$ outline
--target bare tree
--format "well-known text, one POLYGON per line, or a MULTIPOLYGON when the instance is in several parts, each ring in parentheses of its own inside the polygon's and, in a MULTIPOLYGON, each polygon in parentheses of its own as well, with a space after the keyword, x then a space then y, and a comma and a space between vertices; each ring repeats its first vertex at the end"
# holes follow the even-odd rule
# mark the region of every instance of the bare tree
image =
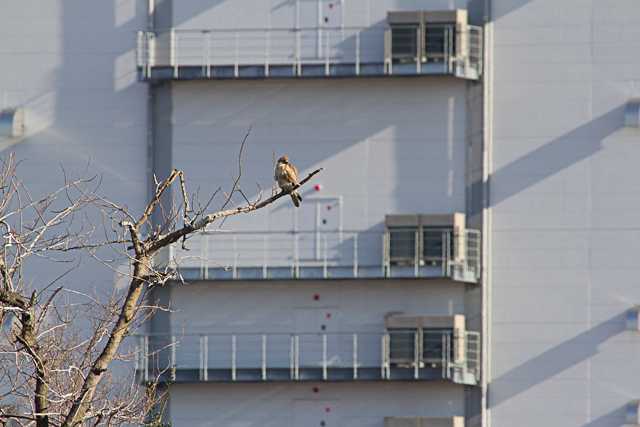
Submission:
POLYGON ((192 235, 213 223, 235 215, 249 214, 269 205, 303 185, 322 170, 316 170, 287 191, 277 191, 263 201, 261 195, 250 201, 239 185, 242 174, 242 158, 247 132, 238 157, 238 175, 227 193, 218 188, 204 204, 188 192, 184 172, 174 169, 164 180, 156 181, 154 195, 141 213, 135 215, 127 208, 99 195, 99 180, 95 178, 72 180, 65 177, 64 185, 57 191, 35 200, 16 175, 16 161, 12 155, 0 164, 0 227, 2 234, 0 253, 0 324, 12 317, 12 327, 5 326, 0 342, 0 422, 11 420, 19 425, 58 426, 140 424, 158 422, 149 415, 161 411, 164 396, 158 390, 157 379, 141 386, 132 375, 129 383, 113 375, 114 364, 130 361, 135 355, 122 345, 124 340, 159 308, 145 301, 152 289, 177 278, 177 270, 166 264, 154 264, 154 259, 161 250, 179 242, 184 246, 192 235), (106 249, 125 257, 129 266, 126 290, 106 298, 82 293, 58 285, 78 265, 77 257, 67 255, 79 252, 87 254, 108 268, 114 268, 102 255, 106 249), (46 283, 31 283, 27 278, 28 264, 44 260, 59 263, 69 267, 46 283), (217 196, 222 198, 220 209, 210 210, 217 196), (95 215, 88 215, 86 211, 98 212, 103 224, 98 226, 95 215), (11 410, 1 406, 3 398, 13 405, 11 410))

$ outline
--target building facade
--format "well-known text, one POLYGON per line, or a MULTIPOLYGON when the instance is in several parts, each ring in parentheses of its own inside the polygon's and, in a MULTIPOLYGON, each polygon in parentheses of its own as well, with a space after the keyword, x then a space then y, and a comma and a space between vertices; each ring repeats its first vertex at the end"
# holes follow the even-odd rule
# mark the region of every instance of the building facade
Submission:
MULTIPOLYGON (((45 191, 52 181, 41 174, 61 162, 79 170, 90 157, 104 175, 108 193, 134 207, 144 205, 153 175, 164 176, 174 167, 185 171, 189 184, 203 199, 238 176, 239 145, 248 131, 240 184, 249 198, 272 194, 274 159, 287 153, 302 175, 324 168, 303 190, 300 209, 285 199, 251 215, 234 217, 189 240, 187 251, 175 246, 158 260, 178 269, 184 280, 163 288, 155 296, 173 309, 157 315, 139 337, 138 375, 142 381, 159 374, 171 394, 165 417, 173 426, 214 426, 509 427, 513 426, 604 427, 639 425, 638 410, 638 290, 633 278, 639 234, 635 219, 640 133, 640 38, 638 1, 464 0, 240 0, 232 1, 151 1, 53 2, 44 9, 35 2, 10 2, 3 7, 0 92, 5 121, 14 122, 13 107, 23 113, 25 132, 20 138, 4 137, 5 148, 26 158, 35 188, 45 191)), ((113 279, 87 268, 92 287, 113 287, 113 279)))

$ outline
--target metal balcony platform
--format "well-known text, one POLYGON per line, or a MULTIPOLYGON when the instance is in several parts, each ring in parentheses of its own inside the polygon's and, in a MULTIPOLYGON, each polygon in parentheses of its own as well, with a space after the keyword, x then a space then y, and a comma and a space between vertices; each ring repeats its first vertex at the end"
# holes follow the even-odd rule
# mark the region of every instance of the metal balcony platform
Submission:
POLYGON ((447 381, 459 384, 476 385, 479 380, 479 333, 467 331, 454 342, 448 331, 430 332, 431 340, 419 341, 420 333, 414 331, 389 333, 317 333, 295 334, 278 333, 266 334, 221 334, 173 336, 161 334, 141 335, 135 350, 137 379, 142 383, 157 379, 162 382, 184 383, 205 382, 237 382, 362 381, 447 381), (451 351, 454 345, 463 346, 451 351), (400 356, 402 361, 393 359, 400 356))
POLYGON ((440 256, 424 258, 415 250, 402 265, 391 261, 388 250, 389 234, 382 232, 343 231, 241 232, 226 231, 202 233, 188 241, 188 251, 175 244, 161 253, 155 261, 158 266, 169 266, 176 269, 184 280, 223 281, 235 280, 252 281, 284 280, 367 279, 445 279, 462 283, 478 283, 480 275, 480 233, 471 229, 452 240, 446 229, 429 240, 437 249, 451 246, 464 248, 464 256, 453 256, 450 251, 440 251, 440 256))
MULTIPOLYGON (((321 367, 315 368, 299 368, 298 377, 294 378, 289 368, 268 368, 264 374, 261 369, 249 368, 237 368, 235 372, 230 369, 207 369, 206 380, 201 369, 177 369, 173 372, 164 372, 158 375, 159 382, 178 383, 189 383, 212 382, 234 383, 241 382, 249 383, 270 382, 342 382, 365 381, 432 381, 449 380, 443 376, 441 367, 431 368, 421 368, 417 370, 407 367, 390 367, 387 373, 382 372, 379 367, 359 368, 355 376, 352 368, 331 368, 327 370, 326 377, 321 367)), ((140 379, 143 373, 138 371, 137 373, 140 379)), ((475 382, 471 382, 467 385, 475 385, 475 382)))
POLYGON ((444 46, 431 57, 399 62, 384 52, 390 38, 390 28, 382 26, 372 27, 322 27, 300 28, 224 29, 178 29, 172 28, 153 32, 145 31, 138 32, 137 47, 137 62, 139 79, 145 81, 186 80, 328 78, 412 76, 440 75, 472 80, 478 80, 482 72, 482 28, 471 26, 468 31, 469 43, 465 53, 455 52, 452 46, 444 46))
POLYGON ((458 73, 451 72, 446 65, 441 63, 425 64, 418 70, 415 65, 399 64, 391 66, 391 72, 384 63, 350 64, 334 64, 327 67, 322 64, 302 64, 298 70, 295 64, 271 66, 259 65, 244 65, 240 66, 228 65, 220 65, 213 67, 205 67, 194 65, 139 67, 138 72, 139 80, 159 81, 164 80, 223 80, 240 79, 251 80, 274 79, 309 78, 340 78, 393 76, 398 77, 415 77, 431 75, 453 76, 464 78, 471 78, 458 73))

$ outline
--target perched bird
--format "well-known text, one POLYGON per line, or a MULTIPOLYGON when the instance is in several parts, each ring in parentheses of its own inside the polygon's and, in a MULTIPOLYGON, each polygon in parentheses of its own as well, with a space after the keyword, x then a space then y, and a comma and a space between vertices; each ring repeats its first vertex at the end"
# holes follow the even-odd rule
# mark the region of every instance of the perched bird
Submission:
POLYGON ((285 155, 278 159, 275 169, 274 179, 275 179, 279 187, 284 191, 289 192, 293 202, 296 207, 299 207, 302 200, 302 198, 297 191, 292 191, 293 187, 298 184, 298 172, 296 167, 290 163, 288 157, 285 155))

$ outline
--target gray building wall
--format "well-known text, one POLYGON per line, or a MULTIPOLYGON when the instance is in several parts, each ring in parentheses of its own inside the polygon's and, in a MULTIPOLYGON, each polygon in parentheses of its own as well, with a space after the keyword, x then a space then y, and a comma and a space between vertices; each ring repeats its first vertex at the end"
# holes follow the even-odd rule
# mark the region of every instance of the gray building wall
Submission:
MULTIPOLYGON (((465 163, 466 87, 464 82, 450 78, 430 79, 370 79, 180 83, 173 86, 173 159, 175 167, 185 170, 193 188, 199 188, 203 196, 214 191, 220 185, 229 186, 238 172, 237 157, 242 139, 248 128, 252 128, 246 147, 241 185, 250 198, 258 196, 257 183, 266 197, 270 195, 273 181, 274 158, 287 153, 303 175, 319 167, 326 169, 313 181, 323 187, 318 193, 307 187, 302 197, 342 197, 343 229, 348 230, 382 229, 385 213, 449 213, 465 211, 465 163)), ((292 204, 279 202, 250 216, 230 218, 225 224, 226 229, 259 230, 290 230, 292 226, 292 204)), ((314 214, 302 208, 298 215, 314 214)), ((302 216, 299 228, 305 228, 302 216)))
POLYGON ((640 395, 637 333, 624 331, 624 312, 639 301, 640 291, 635 282, 639 267, 634 258, 639 246, 636 212, 639 206, 637 157, 640 153, 638 129, 623 128, 623 108, 628 99, 640 95, 640 58, 633 53, 640 49, 640 35, 637 24, 640 8, 638 1, 493 1, 492 13, 493 42, 491 94, 493 113, 491 120, 493 171, 491 178, 492 248, 490 255, 491 278, 489 403, 491 427, 562 426, 611 427, 625 425, 624 405, 640 395))
MULTIPOLYGON (((24 107, 26 134, 19 142, 0 145, 0 155, 4 156, 13 151, 21 162, 18 172, 34 197, 39 197, 62 186, 64 181, 63 168, 70 177, 101 176, 101 193, 134 211, 140 209, 146 197, 147 160, 146 145, 146 120, 147 86, 137 82, 135 42, 135 31, 146 26, 146 2, 133 0, 115 1, 57 1, 7 0, 0 7, 0 108, 24 107)), ((114 286, 119 286, 121 277, 88 257, 74 273, 64 279, 64 286, 109 294, 114 286)), ((35 282, 49 283, 48 279, 68 269, 68 265, 33 261, 29 273, 35 282)), ((119 269, 127 260, 119 259, 112 265, 119 269)))
POLYGON ((268 426, 299 427, 320 426, 322 420, 327 427, 337 426, 346 427, 383 427, 384 416, 404 416, 408 413, 433 417, 449 417, 460 414, 463 410, 461 402, 463 389, 458 386, 438 383, 429 385, 405 383, 400 387, 388 383, 362 384, 309 383, 293 385, 243 385, 239 384, 207 385, 179 385, 174 387, 171 408, 176 425, 199 427, 229 425, 240 425, 248 427, 268 426), (203 407, 217 408, 209 412, 201 411, 203 407))

